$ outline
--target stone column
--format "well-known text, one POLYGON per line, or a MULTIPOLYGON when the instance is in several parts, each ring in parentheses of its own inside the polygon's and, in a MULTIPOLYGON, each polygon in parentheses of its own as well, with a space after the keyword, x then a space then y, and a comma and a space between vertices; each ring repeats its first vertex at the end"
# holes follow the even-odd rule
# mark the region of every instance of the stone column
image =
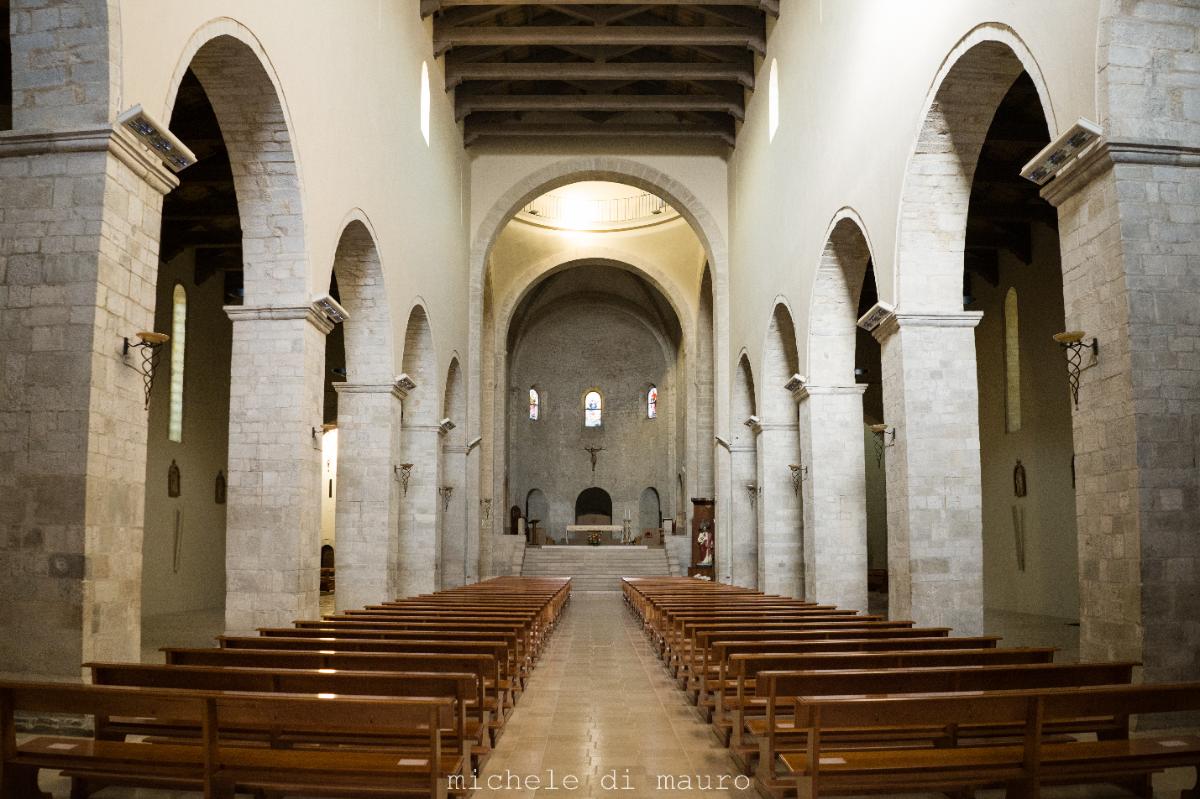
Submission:
POLYGON ((400 487, 394 471, 398 456, 403 390, 399 383, 377 385, 367 384, 334 383, 338 396, 338 468, 339 476, 336 513, 337 559, 336 603, 339 611, 392 600, 389 588, 389 556, 396 551, 399 522, 400 487))
MULTIPOLYGON (((1200 241, 1200 149, 1159 144, 1105 141, 1042 190, 1044 197, 1058 207, 1067 330, 1079 330, 1100 342, 1098 357, 1084 349, 1078 404, 1073 411, 1080 588, 1080 649, 1082 659, 1128 659, 1142 662, 1145 682, 1162 682, 1200 679, 1200 493, 1195 474, 1200 446, 1200 341, 1195 310, 1200 299, 1200 272, 1196 270, 1200 241)), ((1067 369, 1064 357, 1062 390, 1067 391, 1067 369)))
MULTIPOLYGON (((466 560, 467 538, 467 506, 468 494, 464 481, 468 449, 462 444, 443 444, 442 449, 441 471, 442 475, 440 490, 449 490, 449 496, 440 496, 441 572, 440 589, 446 589, 462 586, 467 583, 466 560)), ((443 436, 449 432, 443 422, 443 436)))
POLYGON ((407 488, 401 499, 401 523, 395 560, 397 564, 397 582, 393 595, 401 598, 437 591, 440 583, 439 556, 441 548, 438 533, 438 517, 441 500, 438 493, 440 438, 441 428, 437 425, 405 425, 402 431, 402 456, 404 462, 413 464, 407 488))
POLYGON ((759 552, 760 571, 759 590, 767 593, 799 598, 804 596, 802 521, 798 498, 793 491, 788 464, 795 463, 799 453, 799 432, 797 424, 762 424, 759 439, 759 496, 757 507, 762 536, 759 552))
POLYGON ((226 311, 233 323, 228 475, 226 625, 228 631, 245 632, 263 626, 289 626, 294 619, 316 617, 319 603, 319 568, 321 455, 320 448, 325 340, 333 325, 315 306, 289 307, 226 306, 226 311))
POLYGON ((728 543, 725 564, 721 567, 723 573, 729 574, 732 584, 755 590, 759 584, 759 551, 757 509, 758 499, 757 489, 752 495, 747 486, 758 486, 756 459, 757 446, 754 439, 736 441, 730 448, 727 468, 722 461, 718 463, 718 468, 731 474, 730 489, 727 493, 729 511, 725 513, 728 543))
POLYGON ((862 399, 866 385, 844 386, 802 386, 797 391, 801 437, 801 483, 803 496, 805 577, 806 596, 846 608, 867 610, 867 537, 865 467, 861 443, 863 427, 862 399))
MULTIPOLYGON (((976 312, 891 314, 872 331, 882 346, 883 389, 885 422, 896 431, 886 453, 889 547, 889 612, 893 619, 911 619, 920 625, 952 627, 958 635, 977 635, 983 632, 981 471, 978 426, 978 398, 974 329, 982 315, 976 312)), ((848 444, 858 446, 858 434, 848 444)))
POLYGON ((141 578, 147 417, 139 348, 123 356, 123 339, 153 327, 162 195, 178 183, 159 161, 124 131, 100 124, 93 128, 31 133, 17 131, 0 134, 0 518, 5 526, 0 545, 0 671, 15 675, 80 679, 83 660, 140 660, 141 578))

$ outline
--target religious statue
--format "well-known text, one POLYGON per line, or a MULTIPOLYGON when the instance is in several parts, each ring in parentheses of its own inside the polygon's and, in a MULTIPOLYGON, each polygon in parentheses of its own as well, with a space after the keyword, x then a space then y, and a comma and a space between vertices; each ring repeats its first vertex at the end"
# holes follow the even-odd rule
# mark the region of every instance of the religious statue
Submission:
POLYGON ((697 543, 700 549, 701 559, 697 565, 702 566, 713 566, 713 537, 710 524, 706 523, 700 526, 700 531, 697 537, 697 543))
POLYGON ((1014 488, 1014 493, 1015 497, 1020 498, 1027 496, 1027 481, 1025 468, 1018 458, 1013 474, 1014 488))
POLYGON ((180 470, 175 460, 172 460, 168 470, 168 497, 173 498, 181 497, 181 477, 180 470))

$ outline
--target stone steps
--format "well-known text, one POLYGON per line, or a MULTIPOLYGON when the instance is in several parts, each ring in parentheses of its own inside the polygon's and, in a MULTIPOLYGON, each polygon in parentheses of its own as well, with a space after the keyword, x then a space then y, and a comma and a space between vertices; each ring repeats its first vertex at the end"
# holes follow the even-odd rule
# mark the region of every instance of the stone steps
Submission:
POLYGON ((595 547, 565 548, 561 547, 527 548, 521 574, 525 576, 556 577, 571 577, 573 591, 619 591, 621 577, 662 576, 670 574, 666 553, 664 549, 633 549, 621 547, 595 547))

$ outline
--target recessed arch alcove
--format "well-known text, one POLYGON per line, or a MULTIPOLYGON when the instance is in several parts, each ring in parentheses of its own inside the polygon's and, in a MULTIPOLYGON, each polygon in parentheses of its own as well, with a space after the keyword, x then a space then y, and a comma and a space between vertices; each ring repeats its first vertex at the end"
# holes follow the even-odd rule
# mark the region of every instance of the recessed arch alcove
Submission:
POLYGON ((612 524, 613 516, 613 504, 611 495, 603 489, 598 487, 590 487, 582 491, 575 500, 574 506, 575 524, 580 525, 607 525, 612 524))

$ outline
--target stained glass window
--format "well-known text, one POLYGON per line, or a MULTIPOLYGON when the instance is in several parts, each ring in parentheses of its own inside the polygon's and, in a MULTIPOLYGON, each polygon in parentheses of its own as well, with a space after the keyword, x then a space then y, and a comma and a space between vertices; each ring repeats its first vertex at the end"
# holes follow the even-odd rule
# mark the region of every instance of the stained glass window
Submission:
POLYGON ((597 391, 589 391, 585 397, 585 427, 600 427, 602 423, 603 401, 601 394, 597 391))
POLYGON ((186 289, 180 284, 176 284, 173 292, 171 344, 170 362, 171 366, 168 435, 170 441, 182 442, 183 400, 186 336, 187 298, 186 289))
POLYGON ((1010 288, 1006 296, 1004 305, 1006 393, 1006 428, 1008 432, 1017 432, 1022 428, 1021 405, 1021 390, 1019 334, 1018 296, 1015 288, 1010 288))
POLYGON ((529 391, 529 419, 536 422, 540 416, 540 397, 539 392, 532 387, 529 391))
POLYGON ((657 413, 658 391, 656 387, 651 386, 647 395, 647 415, 649 419, 657 419, 657 413))

